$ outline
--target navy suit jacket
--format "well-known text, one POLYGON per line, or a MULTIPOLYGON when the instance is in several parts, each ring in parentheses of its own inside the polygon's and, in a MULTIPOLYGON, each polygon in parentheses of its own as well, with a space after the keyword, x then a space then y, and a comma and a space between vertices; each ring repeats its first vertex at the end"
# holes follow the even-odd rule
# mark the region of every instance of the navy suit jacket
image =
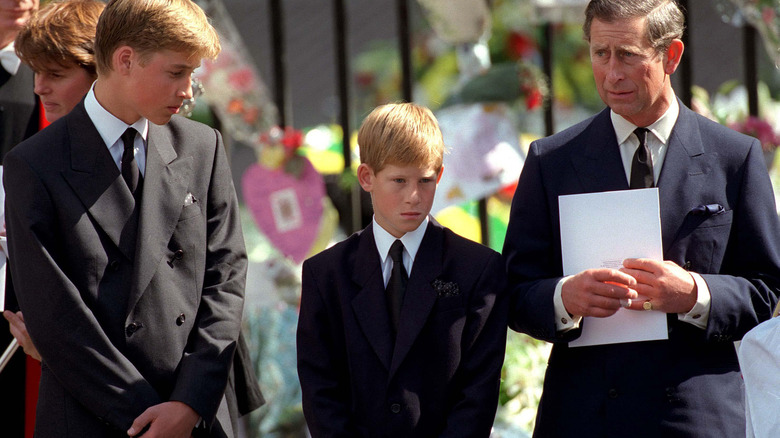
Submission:
POLYGON ((680 103, 680 114, 670 136, 668 150, 658 182, 664 258, 703 275, 712 295, 707 330, 679 321, 676 314, 669 314, 669 340, 578 348, 568 348, 567 342, 580 336, 582 328, 564 333, 556 332, 553 304, 554 287, 562 276, 558 199, 560 195, 629 189, 615 134, 607 110, 558 134, 532 143, 514 198, 504 250, 513 302, 510 318, 511 328, 553 343, 534 435, 544 437, 599 437, 744 436, 745 430, 742 385, 734 343, 756 324, 769 318, 780 293, 780 232, 773 194, 759 142, 697 115, 680 103), (719 203, 724 210, 717 214, 695 214, 694 207, 719 203))
POLYGON ((150 124, 147 145, 147 161, 137 230, 131 226, 135 201, 103 141, 88 116, 82 101, 73 111, 10 151, 5 158, 6 217, 11 265, 18 298, 31 337, 43 359, 36 423, 36 437, 122 437, 137 416, 150 406, 172 399, 187 403, 204 419, 215 437, 233 436, 223 396, 240 327, 246 267, 246 256, 232 180, 219 133, 209 127, 177 116, 164 126, 150 124))
POLYGON ((303 287, 297 336, 298 370, 302 388, 304 412, 312 437, 404 437, 485 437, 489 435, 497 407, 500 373, 505 351, 507 307, 504 270, 500 254, 459 236, 431 220, 413 264, 400 316, 401 323, 395 343, 386 306, 382 272, 371 226, 303 263, 303 287))

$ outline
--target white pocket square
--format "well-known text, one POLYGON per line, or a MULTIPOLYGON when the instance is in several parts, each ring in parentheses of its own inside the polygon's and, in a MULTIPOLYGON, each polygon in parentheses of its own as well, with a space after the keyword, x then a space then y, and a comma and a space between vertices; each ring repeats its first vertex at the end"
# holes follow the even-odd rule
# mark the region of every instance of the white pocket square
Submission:
POLYGON ((191 193, 187 193, 187 194, 184 200, 184 204, 183 204, 185 207, 193 204, 197 202, 197 200, 191 193))

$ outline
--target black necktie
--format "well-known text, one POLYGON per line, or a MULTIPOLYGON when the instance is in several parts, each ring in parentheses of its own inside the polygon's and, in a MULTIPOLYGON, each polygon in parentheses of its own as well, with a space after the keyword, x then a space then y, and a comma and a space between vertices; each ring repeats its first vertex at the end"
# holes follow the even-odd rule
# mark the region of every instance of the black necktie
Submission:
POLYGON ((638 128, 633 132, 639 140, 639 145, 632 159, 630 183, 630 189, 650 188, 654 186, 653 166, 651 154, 646 138, 648 130, 645 128, 638 128))
POLYGON ((135 195, 140 179, 140 173, 137 162, 135 158, 134 147, 134 141, 137 131, 131 127, 126 130, 121 136, 124 146, 123 154, 121 160, 121 173, 131 192, 135 195))
POLYGON ((403 264, 403 253, 404 247, 401 241, 397 239, 392 245, 390 249, 389 254, 393 261, 393 265, 391 275, 386 290, 386 297, 391 323, 396 333, 399 325, 399 316, 408 280, 408 275, 403 264))

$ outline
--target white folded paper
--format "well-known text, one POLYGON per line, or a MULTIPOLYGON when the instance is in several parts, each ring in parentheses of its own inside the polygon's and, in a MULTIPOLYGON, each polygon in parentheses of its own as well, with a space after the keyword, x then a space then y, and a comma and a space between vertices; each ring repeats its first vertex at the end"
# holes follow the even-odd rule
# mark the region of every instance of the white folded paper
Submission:
MULTIPOLYGON (((598 268, 609 268, 620 269, 625 258, 650 258, 663 261, 658 188, 559 196, 561 244, 564 275, 573 275, 587 269, 598 268)), ((572 347, 653 340, 668 339, 668 331, 665 313, 656 311, 636 311, 621 308, 612 316, 606 318, 584 317, 582 323, 583 331, 578 339, 569 343, 572 347)))

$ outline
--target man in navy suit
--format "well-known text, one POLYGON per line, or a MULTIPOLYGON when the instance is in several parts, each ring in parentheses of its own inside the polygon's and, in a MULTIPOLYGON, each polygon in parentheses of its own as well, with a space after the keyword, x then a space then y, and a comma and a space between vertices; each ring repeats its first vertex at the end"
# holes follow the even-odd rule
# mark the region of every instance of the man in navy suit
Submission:
POLYGON ((500 376, 505 348, 507 307, 503 264, 499 253, 453 233, 428 217, 442 169, 443 140, 433 113, 424 108, 408 103, 379 106, 365 119, 358 136, 361 164, 358 169, 359 183, 371 196, 375 218, 367 228, 304 262, 301 305, 297 337, 298 372, 302 389, 303 410, 312 438, 331 437, 374 438, 489 437, 497 407, 500 376))
POLYGON ((589 42, 593 72, 599 94, 609 109, 560 133, 532 143, 514 198, 504 250, 514 303, 510 315, 511 328, 553 343, 534 433, 536 437, 599 437, 744 436, 745 430, 742 384, 734 344, 751 328, 770 317, 780 290, 780 229, 772 191, 759 142, 694 114, 677 99, 669 81, 682 56, 684 17, 672 0, 592 0, 587 7, 584 33, 589 42), (626 259, 621 269, 591 269, 563 278, 558 203, 559 195, 620 190, 657 185, 659 192, 664 260, 626 259), (569 348, 568 342, 578 338, 588 325, 581 317, 609 317, 623 305, 634 311, 659 311, 668 314, 668 340, 569 348))

